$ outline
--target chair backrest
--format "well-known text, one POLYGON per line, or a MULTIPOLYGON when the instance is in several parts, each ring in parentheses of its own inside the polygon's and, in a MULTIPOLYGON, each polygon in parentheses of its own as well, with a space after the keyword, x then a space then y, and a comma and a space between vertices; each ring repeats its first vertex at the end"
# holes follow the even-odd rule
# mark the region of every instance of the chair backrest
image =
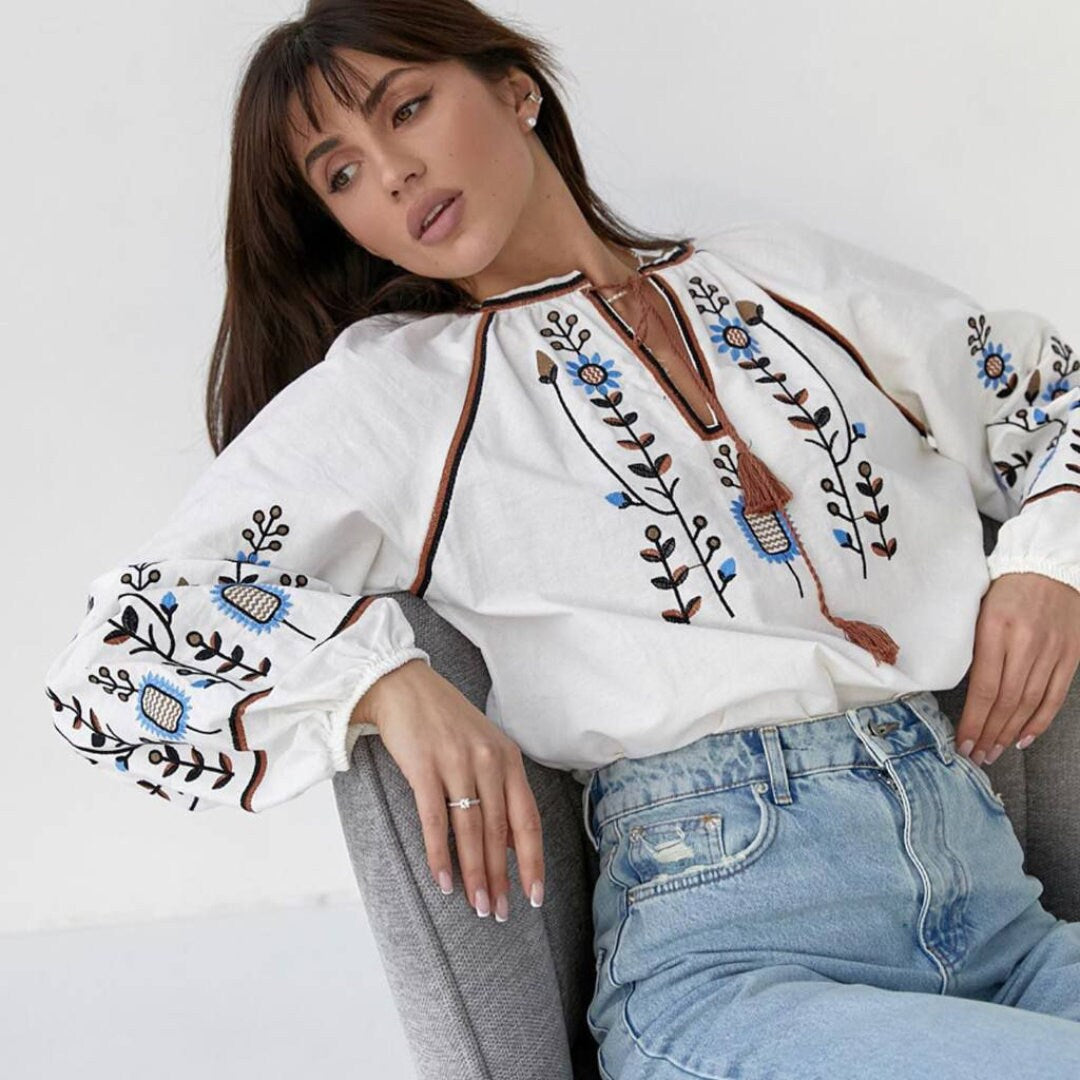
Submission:
MULTIPOLYGON (((333 784, 346 841, 366 911, 407 1036, 418 1076, 426 1080, 597 1080, 596 1046, 584 1018, 597 974, 592 948, 592 890, 598 871, 597 855, 583 832, 581 787, 567 771, 548 768, 525 756, 526 771, 544 823, 545 902, 534 910, 523 896, 514 853, 508 852, 511 918, 504 924, 478 917, 465 900, 451 834, 456 891, 446 898, 431 878, 412 789, 376 735, 357 740, 350 771, 335 774, 333 784)), ((1060 917, 1080 921, 1080 792, 1075 780, 1080 763, 1080 684, 1074 684, 1065 707, 1050 730, 1026 751, 1007 750, 988 772, 1001 793, 1027 855, 1026 869, 1045 884, 1044 905, 1060 917)), ((478 648, 412 593, 394 593, 434 668, 483 710, 491 679, 478 648)), ((954 688, 934 692, 955 726, 963 708, 966 680, 954 688)), ((983 517, 986 551, 993 549, 998 525, 983 517)))

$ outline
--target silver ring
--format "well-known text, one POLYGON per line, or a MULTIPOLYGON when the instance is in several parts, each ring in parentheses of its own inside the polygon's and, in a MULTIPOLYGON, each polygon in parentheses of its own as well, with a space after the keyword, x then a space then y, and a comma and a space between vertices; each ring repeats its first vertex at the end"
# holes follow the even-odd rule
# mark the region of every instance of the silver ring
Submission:
POLYGON ((447 808, 457 807, 466 809, 473 805, 477 805, 481 802, 479 797, 472 798, 467 797, 455 800, 447 800, 447 808))

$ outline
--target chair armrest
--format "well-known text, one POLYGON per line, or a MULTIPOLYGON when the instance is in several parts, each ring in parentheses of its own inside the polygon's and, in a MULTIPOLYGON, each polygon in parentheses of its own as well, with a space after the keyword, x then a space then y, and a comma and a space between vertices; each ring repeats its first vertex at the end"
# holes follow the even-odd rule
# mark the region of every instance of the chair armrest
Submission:
MULTIPOLYGON (((515 852, 507 850, 511 916, 505 924, 477 916, 465 899, 452 833, 449 840, 456 889, 444 897, 430 873, 413 791, 377 734, 357 739, 350 769, 332 779, 346 843, 364 904, 418 1073, 423 1080, 577 1080, 596 1078, 595 1047, 584 1021, 593 976, 591 901, 596 861, 581 824, 581 787, 568 772, 542 766, 525 756, 526 773, 540 810, 544 838, 545 901, 535 910, 522 893, 515 852)), ((407 592, 394 593, 434 668, 483 711, 491 679, 479 649, 423 601, 407 592)))

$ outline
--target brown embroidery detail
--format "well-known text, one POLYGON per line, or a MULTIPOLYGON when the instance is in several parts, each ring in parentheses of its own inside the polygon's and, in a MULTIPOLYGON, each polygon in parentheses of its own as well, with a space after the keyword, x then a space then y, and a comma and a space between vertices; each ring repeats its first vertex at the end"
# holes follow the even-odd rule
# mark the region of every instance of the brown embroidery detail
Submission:
POLYGON ((469 384, 463 401, 459 418, 445 461, 427 532, 421 552, 416 576, 408 590, 422 599, 430 584, 434 559, 447 518, 454 485, 462 456, 477 413, 486 362, 486 353, 488 332, 494 318, 494 311, 487 311, 480 318, 474 341, 473 358, 469 384))
MULTIPOLYGON (((534 303, 539 300, 552 300, 564 295, 589 287, 591 283, 584 273, 577 271, 564 282, 557 282, 508 297, 495 296, 469 305, 465 310, 480 311, 484 312, 510 309, 534 303)), ((657 270, 676 265, 691 257, 696 249, 691 241, 683 241, 671 255, 639 267, 638 272, 642 275, 647 275, 657 270)))
POLYGON ((755 282, 769 296, 786 310, 814 326, 841 347, 855 362, 863 374, 884 396, 890 400, 921 436, 926 437, 929 429, 908 409, 886 391, 854 345, 839 331, 817 313, 755 282))
MULTIPOLYGON (((1061 483, 1026 498, 1020 509, 1020 513, 1026 507, 1042 498, 1065 491, 1073 491, 1080 492, 1080 485, 1065 483, 1061 483)), ((1069 463, 1066 467, 1080 471, 1080 468, 1069 463)))

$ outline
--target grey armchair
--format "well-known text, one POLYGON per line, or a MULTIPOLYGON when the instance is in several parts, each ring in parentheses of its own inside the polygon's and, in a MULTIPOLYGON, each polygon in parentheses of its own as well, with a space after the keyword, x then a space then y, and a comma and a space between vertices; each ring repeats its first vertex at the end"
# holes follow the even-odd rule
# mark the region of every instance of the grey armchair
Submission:
MULTIPOLYGON (((514 852, 509 850, 510 920, 503 924, 477 917, 465 901, 451 835, 456 891, 445 898, 430 875, 413 791, 378 737, 361 737, 354 748, 352 768, 333 777, 335 797, 359 887, 420 1078, 428 1080, 597 1080, 596 1047, 584 1017, 597 975, 592 950, 592 888, 598 872, 598 859, 583 830, 581 786, 568 772, 544 767, 525 756, 526 771, 543 819, 546 900, 534 910, 522 894, 514 852)), ((1063 709, 1048 732, 1024 752, 1009 749, 987 770, 1003 799, 1026 855, 1025 870, 1044 883, 1043 904, 1058 917, 1080 921, 1080 684, 1075 680, 1063 709)), ((482 710, 491 680, 478 649, 416 596, 394 592, 434 668, 482 710)), ((934 690, 944 710, 957 723, 965 700, 966 679, 953 689, 934 690)), ((985 548, 992 550, 998 524, 983 516, 985 548)))

